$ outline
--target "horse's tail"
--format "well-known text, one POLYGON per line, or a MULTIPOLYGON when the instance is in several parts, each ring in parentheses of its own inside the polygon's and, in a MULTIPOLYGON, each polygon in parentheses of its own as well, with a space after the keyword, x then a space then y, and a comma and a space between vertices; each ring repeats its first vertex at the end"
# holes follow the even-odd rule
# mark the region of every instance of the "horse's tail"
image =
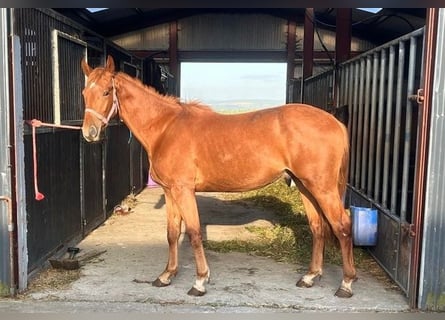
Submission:
POLYGON ((345 126, 341 123, 340 124, 342 130, 343 138, 343 153, 339 170, 338 185, 338 189, 341 200, 342 199, 344 198, 346 190, 348 178, 349 162, 349 137, 348 132, 345 126))
MULTIPOLYGON (((343 152, 339 169, 338 183, 338 189, 339 195, 341 200, 344 200, 347 184, 348 179, 349 159, 349 137, 348 132, 346 128, 343 123, 339 122, 339 126, 341 127, 343 139, 343 152)), ((334 233, 330 224, 323 215, 322 224, 323 232, 326 243, 335 246, 339 246, 339 242, 334 233)))

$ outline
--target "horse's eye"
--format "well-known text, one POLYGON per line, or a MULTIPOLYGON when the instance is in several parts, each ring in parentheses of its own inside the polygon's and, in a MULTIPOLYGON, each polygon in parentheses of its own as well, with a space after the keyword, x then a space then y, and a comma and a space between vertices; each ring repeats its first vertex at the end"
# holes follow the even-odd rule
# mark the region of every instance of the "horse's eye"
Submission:
POLYGON ((110 90, 106 90, 103 92, 103 96, 108 96, 110 92, 110 90))

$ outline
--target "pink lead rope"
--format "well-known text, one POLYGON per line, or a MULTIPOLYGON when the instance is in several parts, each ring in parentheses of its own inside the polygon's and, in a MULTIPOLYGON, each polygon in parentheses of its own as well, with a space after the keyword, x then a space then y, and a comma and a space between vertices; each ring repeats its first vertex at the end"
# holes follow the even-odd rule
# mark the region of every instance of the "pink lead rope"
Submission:
MULTIPOLYGON (((32 126, 33 152, 34 179, 35 199, 39 201, 46 197, 38 190, 37 165, 37 156, 36 137, 35 128, 43 126, 49 127, 79 130, 82 128, 77 126, 61 125, 53 124, 41 122, 40 120, 34 119, 32 120, 26 120, 27 123, 32 126)), ((99 113, 92 109, 87 107, 84 112, 90 112, 102 121, 106 126, 114 114, 119 112, 119 102, 117 96, 115 84, 114 77, 112 78, 113 98, 113 103, 111 108, 106 118, 99 113)))
POLYGON ((46 126, 47 127, 63 128, 67 129, 80 130, 81 128, 82 127, 63 125, 58 125, 54 124, 44 123, 39 120, 35 119, 26 121, 28 124, 32 126, 32 130, 33 152, 33 157, 34 177, 34 181, 35 199, 39 201, 43 199, 44 199, 45 195, 38 191, 37 165, 37 157, 36 134, 36 127, 46 126))

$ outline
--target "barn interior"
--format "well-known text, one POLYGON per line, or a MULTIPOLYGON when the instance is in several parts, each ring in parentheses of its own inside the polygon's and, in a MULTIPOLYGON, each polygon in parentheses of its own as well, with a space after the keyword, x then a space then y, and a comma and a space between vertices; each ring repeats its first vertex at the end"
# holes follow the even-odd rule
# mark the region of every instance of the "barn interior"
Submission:
MULTIPOLYGON (((179 95, 181 90, 180 63, 189 61, 198 62, 216 61, 221 62, 279 61, 287 63, 287 83, 286 102, 308 102, 328 110, 340 107, 338 99, 329 82, 333 81, 334 75, 325 82, 317 80, 317 75, 336 68, 341 63, 423 28, 426 22, 426 8, 351 8, 347 9, 325 8, 268 8, 185 8, 181 9, 121 8, 99 10, 81 9, 55 9, 60 13, 119 45, 141 59, 153 60, 166 71, 168 83, 163 87, 166 93, 179 95), (269 25, 270 30, 277 27, 270 27, 279 20, 287 30, 281 39, 283 47, 273 43, 278 36, 275 29, 271 40, 262 25, 269 25), (162 37, 162 33, 169 38, 164 38, 164 46, 150 46, 143 38, 152 39, 162 37), (255 44, 250 44, 246 38, 259 34, 261 39, 255 44), (230 32, 239 33, 232 40, 226 35, 230 32), (304 82, 309 83, 313 80, 313 88, 304 88, 304 82), (245 47, 237 41, 244 41, 248 43, 245 47), (246 32, 241 32, 244 24, 246 32), (195 34, 186 31, 191 29, 195 34)), ((389 251, 405 252, 405 248, 411 246, 411 242, 397 239, 397 248, 373 250, 376 258, 407 293, 411 290, 406 277, 410 258, 401 254, 393 256, 389 251), (388 261, 405 261, 400 264, 388 261)), ((359 191, 349 193, 349 203, 372 207, 374 202, 362 197, 363 193, 359 191)), ((412 208, 408 200, 407 209, 399 201, 392 206, 395 212, 408 211, 412 208)), ((379 228, 393 234, 398 232, 389 218, 387 226, 379 228)), ((362 171, 365 165, 357 165, 356 171, 362 171)), ((356 186, 358 191, 363 185, 363 178, 360 186, 356 186)), ((406 193, 410 196, 412 191, 407 189, 406 193)), ((417 55, 417 59, 421 60, 421 55, 417 55)), ((398 220, 401 215, 395 214, 398 220)), ((360 134, 360 129, 354 133, 360 134)))
MULTIPOLYGON (((422 120, 417 106, 409 98, 421 85, 425 27, 430 19, 427 8, 341 8, 60 8, 46 9, 17 9, 14 13, 14 31, 25 45, 20 50, 26 64, 13 59, 13 65, 22 68, 24 89, 30 87, 31 94, 24 97, 23 119, 28 120, 36 118, 52 123, 80 125, 82 117, 81 87, 60 95, 61 104, 58 118, 48 106, 52 101, 54 93, 42 94, 43 84, 32 82, 38 72, 51 77, 50 47, 55 38, 59 43, 60 70, 71 74, 75 82, 83 83, 83 77, 76 60, 86 53, 92 66, 103 65, 107 54, 114 55, 119 69, 139 78, 166 94, 180 95, 181 62, 282 62, 287 64, 286 85, 286 102, 306 102, 331 111, 345 105, 351 106, 348 117, 351 133, 352 153, 350 181, 347 197, 347 204, 378 208, 379 214, 379 246, 370 249, 371 254, 400 287, 413 307, 430 305, 441 308, 440 303, 419 299, 419 280, 418 275, 421 240, 409 236, 422 228, 418 222, 417 193, 421 192, 417 176, 419 165, 416 157, 418 132, 409 128, 408 123, 420 128, 422 120), (380 151, 377 129, 379 115, 371 110, 382 110, 381 117, 391 114, 385 121, 392 139, 388 146, 388 163, 386 163, 383 138, 380 151), (55 20, 48 26, 58 31, 44 38, 45 44, 33 47, 40 35, 48 32, 43 17, 55 20), (397 123, 403 123, 399 133, 397 123), (406 144, 401 137, 409 137, 406 144)), ((37 203, 33 197, 32 138, 31 126, 24 126, 23 133, 25 164, 17 164, 17 171, 23 172, 22 188, 17 181, 12 189, 27 206, 18 208, 16 239, 19 248, 26 247, 26 251, 15 253, 16 265, 11 272, 1 273, 2 279, 12 277, 20 290, 26 288, 28 277, 39 271, 47 259, 83 238, 109 218, 115 205, 131 192, 140 192, 145 186, 149 166, 147 156, 136 140, 128 144, 130 132, 118 120, 108 128, 108 143, 87 145, 80 141, 77 132, 38 128, 37 135, 42 150, 39 155, 41 186, 47 193, 47 199, 37 203), (42 229, 63 224, 61 229, 49 232, 42 238, 42 229), (76 203, 61 216, 57 215, 68 201, 76 203), (72 147, 68 152, 61 147, 67 140, 72 147), (80 194, 60 191, 80 189, 80 194), (61 155, 62 161, 57 160, 54 155, 61 155)), ((60 82, 60 89, 70 84, 60 82)))

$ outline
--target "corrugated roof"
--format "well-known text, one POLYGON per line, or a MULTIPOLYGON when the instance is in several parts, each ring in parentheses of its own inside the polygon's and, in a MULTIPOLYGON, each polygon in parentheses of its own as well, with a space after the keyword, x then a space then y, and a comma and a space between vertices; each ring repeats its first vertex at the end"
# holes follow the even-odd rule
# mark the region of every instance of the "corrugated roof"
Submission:
MULTIPOLYGON (((271 9, 259 8, 183 8, 179 9, 171 8, 112 8, 95 12, 91 12, 85 8, 53 8, 57 11, 105 37, 110 37, 122 34, 194 15, 206 13, 229 13, 246 14, 257 13, 274 15, 286 19, 294 19, 301 22, 304 18, 305 8, 275 8, 271 9)), ((411 8, 407 9, 401 8, 384 8, 376 14, 357 9, 352 9, 353 35, 380 44, 388 41, 424 26, 426 14, 426 8, 411 8)), ((336 8, 315 8, 316 21, 321 28, 334 29, 336 22, 336 8)))

